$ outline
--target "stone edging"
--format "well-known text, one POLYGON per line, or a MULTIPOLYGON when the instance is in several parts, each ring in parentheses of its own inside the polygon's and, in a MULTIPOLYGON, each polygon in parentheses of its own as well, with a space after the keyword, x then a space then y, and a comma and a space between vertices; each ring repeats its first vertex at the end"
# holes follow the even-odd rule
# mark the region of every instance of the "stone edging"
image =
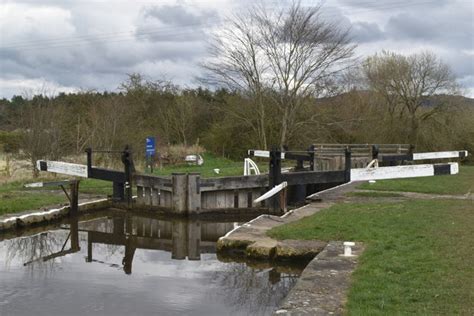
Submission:
POLYGON ((357 242, 353 248, 353 257, 343 257, 343 241, 334 241, 326 242, 314 240, 289 240, 277 241, 267 236, 266 232, 271 228, 295 221, 318 212, 334 204, 342 193, 351 188, 347 186, 340 186, 336 190, 328 191, 332 196, 329 202, 312 203, 279 217, 270 215, 262 215, 234 229, 218 240, 217 247, 218 253, 244 255, 247 259, 268 260, 290 260, 307 259, 311 260, 303 271, 296 284, 290 291, 274 315, 342 315, 348 290, 350 286, 350 277, 358 262, 358 257, 364 249, 363 244, 357 242))
POLYGON ((346 302, 347 293, 350 286, 350 278, 352 273, 355 269, 358 261, 358 256, 363 252, 364 248, 361 243, 357 243, 353 248, 353 252, 354 256, 350 257, 340 256, 343 252, 343 242, 339 241, 331 241, 320 254, 317 255, 306 267, 303 271, 297 282, 280 305, 279 309, 274 312, 274 315, 342 315, 344 311, 344 306, 346 302))
MULTIPOLYGON (((27 227, 50 222, 60 219, 69 215, 70 210, 70 206, 63 206, 63 207, 52 209, 45 211, 40 211, 31 213, 27 213, 22 215, 13 216, 0 220, 0 232, 10 230, 27 227)), ((78 207, 79 214, 88 212, 94 210, 101 209, 112 206, 111 200, 106 199, 97 200, 88 202, 80 203, 78 207)))
POLYGON ((278 260, 297 259, 310 260, 323 250, 327 242, 312 240, 286 240, 278 241, 267 236, 266 233, 271 228, 295 221, 315 213, 332 205, 332 203, 319 203, 306 205, 298 209, 292 211, 280 217, 271 215, 262 215, 240 226, 229 232, 218 240, 217 245, 217 252, 235 254, 246 257, 250 259, 265 260, 278 260))

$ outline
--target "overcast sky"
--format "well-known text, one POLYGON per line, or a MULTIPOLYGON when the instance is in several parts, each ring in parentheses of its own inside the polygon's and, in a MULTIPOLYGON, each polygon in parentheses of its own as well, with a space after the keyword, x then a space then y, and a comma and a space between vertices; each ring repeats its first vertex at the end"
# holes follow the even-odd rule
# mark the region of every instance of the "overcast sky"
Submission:
MULTIPOLYGON (((7 97, 46 90, 50 92, 85 90, 114 90, 132 73, 141 73, 153 79, 168 79, 182 86, 193 87, 196 83, 194 78, 200 74, 198 63, 206 57, 206 40, 213 28, 218 28, 224 17, 230 13, 243 11, 253 1, 239 0, 196 0, 192 1, 168 0, 0 0, 0 97, 7 97)), ((452 67, 468 96, 474 97, 474 0, 325 0, 323 8, 325 17, 351 27, 353 40, 358 44, 357 54, 363 57, 385 49, 407 54, 428 50, 433 51, 452 67)), ((285 6, 286 1, 271 1, 269 7, 285 6)), ((305 5, 316 5, 318 1, 301 1, 305 5)))

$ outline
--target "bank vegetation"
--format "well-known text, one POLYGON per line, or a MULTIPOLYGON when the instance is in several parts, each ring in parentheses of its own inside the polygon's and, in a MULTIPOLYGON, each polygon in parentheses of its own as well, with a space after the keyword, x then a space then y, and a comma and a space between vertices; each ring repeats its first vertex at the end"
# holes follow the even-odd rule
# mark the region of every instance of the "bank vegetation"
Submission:
MULTIPOLYGON (((234 159, 243 158, 249 148, 267 149, 273 146, 303 149, 314 143, 413 143, 417 150, 468 150, 474 153, 474 100, 464 97, 451 68, 429 51, 408 55, 382 51, 365 59, 355 56, 350 31, 322 19, 319 7, 308 9, 295 2, 291 7, 269 11, 259 7, 229 18, 211 40, 209 57, 202 64, 204 70, 200 88, 182 88, 169 81, 132 74, 114 92, 82 91, 68 94, 40 91, 0 101, 0 150, 11 158, 28 160, 35 176, 34 162, 41 158, 54 159, 82 155, 87 147, 105 150, 118 150, 129 144, 135 151, 135 159, 143 161, 145 136, 156 136, 159 151, 164 157, 175 146, 202 148, 216 155, 234 159)), ((103 155, 102 160, 106 163, 109 158, 103 155)))

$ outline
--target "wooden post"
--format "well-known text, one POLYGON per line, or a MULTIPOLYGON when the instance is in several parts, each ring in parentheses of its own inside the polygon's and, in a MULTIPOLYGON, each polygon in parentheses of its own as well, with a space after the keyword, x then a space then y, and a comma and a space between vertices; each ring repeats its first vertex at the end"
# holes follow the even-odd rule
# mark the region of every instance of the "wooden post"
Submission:
POLYGON ((172 253, 171 255, 172 259, 181 260, 185 260, 188 250, 187 244, 188 238, 187 233, 187 223, 183 221, 172 221, 172 253))
POLYGON ((78 218, 73 218, 75 219, 71 219, 70 226, 70 234, 71 250, 76 251, 80 251, 79 235, 78 224, 78 218))
POLYGON ((345 181, 346 183, 351 181, 351 151, 349 147, 346 147, 345 152, 345 181))
POLYGON ((377 159, 378 159, 379 151, 379 145, 375 145, 375 144, 371 146, 371 156, 372 160, 377 159))
POLYGON ((287 212, 287 193, 288 187, 286 187, 281 191, 280 191, 279 195, 280 201, 279 201, 281 209, 281 211, 283 214, 287 212))
POLYGON ((199 213, 201 207, 201 203, 200 180, 200 173, 189 173, 187 176, 187 213, 199 213))
POLYGON ((88 148, 85 150, 87 154, 87 165, 88 175, 91 176, 92 172, 92 149, 90 148, 88 148))
POLYGON ((186 214, 187 210, 187 175, 183 173, 172 173, 172 208, 175 214, 186 214))
MULTIPOLYGON (((275 186, 281 183, 281 151, 276 147, 272 147, 274 148, 270 151, 269 174, 269 189, 271 189, 275 186)), ((279 212, 281 209, 280 202, 278 196, 275 196, 270 199, 270 205, 273 209, 274 212, 279 212)))
POLYGON ((79 180, 71 180, 70 185, 70 215, 75 217, 78 213, 78 208, 79 184, 79 180))
POLYGON ((187 255, 189 260, 200 260, 201 258, 200 254, 201 234, 201 223, 199 222, 188 222, 187 225, 188 238, 187 243, 188 248, 187 251, 187 255))
POLYGON ((152 188, 151 195, 152 195, 151 202, 153 206, 158 206, 160 205, 159 200, 160 190, 156 188, 152 188))
POLYGON ((137 186, 137 199, 136 201, 138 205, 143 205, 144 203, 144 188, 141 186, 137 186))
POLYGON ((88 233, 87 242, 87 253, 86 262, 92 262, 93 258, 93 256, 92 249, 93 251, 92 242, 92 232, 89 231, 88 233))
POLYGON ((315 146, 313 145, 311 145, 308 150, 310 159, 310 171, 314 171, 315 169, 315 146))
POLYGON ((145 187, 144 190, 144 197, 145 205, 151 206, 152 204, 152 188, 150 187, 145 187))

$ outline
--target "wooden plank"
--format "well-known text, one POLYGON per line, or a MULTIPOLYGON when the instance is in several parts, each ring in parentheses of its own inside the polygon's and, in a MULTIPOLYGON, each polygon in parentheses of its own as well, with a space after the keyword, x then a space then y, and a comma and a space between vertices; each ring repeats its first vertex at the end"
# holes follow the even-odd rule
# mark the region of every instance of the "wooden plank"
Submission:
POLYGON ((204 203, 202 206, 202 208, 209 209, 215 209, 217 205, 217 196, 218 192, 214 192, 202 192, 201 195, 203 197, 202 202, 204 203))
POLYGON ((171 207, 172 193, 167 191, 160 191, 160 201, 163 205, 161 206, 167 207, 171 207))
POLYGON ((227 191, 225 191, 226 199, 225 208, 234 208, 235 206, 235 191, 231 190, 227 191))
POLYGON ((215 193, 216 195, 216 203, 215 207, 216 209, 220 209, 225 208, 226 204, 226 191, 219 191, 215 193))
POLYGON ((155 206, 159 206, 159 196, 160 192, 159 189, 153 188, 152 187, 151 196, 151 205, 155 206))
POLYGON ((137 204, 140 205, 144 205, 144 188, 141 186, 137 186, 137 204))
POLYGON ((247 208, 248 206, 248 191, 244 190, 240 190, 239 192, 238 190, 238 208, 247 208))
POLYGON ((251 175, 249 176, 221 177, 219 178, 206 178, 200 179, 200 188, 201 192, 210 191, 232 190, 239 189, 248 189, 255 188, 264 187, 268 186, 268 175, 251 175))
POLYGON ((137 186, 150 187, 157 189, 164 190, 171 192, 172 183, 170 177, 162 177, 152 176, 148 175, 136 174, 133 179, 134 182, 137 186))
POLYGON ((69 163, 56 161, 38 160, 36 163, 37 169, 41 171, 45 171, 62 174, 87 178, 88 176, 88 170, 87 165, 69 163))
POLYGON ((173 183, 172 190, 172 209, 174 213, 179 214, 183 214, 187 213, 187 175, 183 173, 176 173, 172 175, 172 185, 173 183))
MULTIPOLYGON (((251 156, 265 158, 270 158, 270 151, 262 150, 248 150, 248 155, 251 156)), ((285 159, 286 155, 283 151, 281 154, 281 159, 285 159)))
POLYGON ((144 204, 147 205, 152 205, 152 199, 151 192, 152 188, 148 187, 145 187, 144 190, 144 204))
POLYGON ((457 158, 461 158, 469 156, 467 151, 443 151, 441 152, 433 152, 417 153, 413 153, 413 160, 419 160, 436 159, 457 158))
POLYGON ((413 165, 402 166, 384 167, 365 169, 351 169, 351 181, 361 181, 374 180, 391 179, 406 178, 421 177, 432 176, 440 174, 447 174, 445 170, 449 169, 449 174, 456 174, 460 171, 457 163, 450 163, 446 164, 439 164, 435 165, 431 164, 413 165), (440 171, 435 173, 435 168, 440 171))
POLYGON ((287 182, 282 182, 281 184, 277 185, 270 190, 259 197, 252 202, 254 203, 258 203, 267 199, 273 196, 288 186, 287 182))
POLYGON ((187 184, 187 209, 189 213, 197 212, 200 210, 201 206, 201 202, 200 179, 200 175, 195 173, 191 173, 187 175, 188 179, 187 184))
POLYGON ((345 176, 344 178, 345 170, 339 170, 337 171, 319 171, 283 173, 281 177, 282 182, 285 181, 290 185, 303 184, 308 184, 331 183, 340 183, 344 182, 345 176))
POLYGON ((26 188, 37 188, 44 187, 63 186, 68 185, 72 182, 69 180, 66 180, 62 181, 44 182, 31 183, 23 185, 26 188))

